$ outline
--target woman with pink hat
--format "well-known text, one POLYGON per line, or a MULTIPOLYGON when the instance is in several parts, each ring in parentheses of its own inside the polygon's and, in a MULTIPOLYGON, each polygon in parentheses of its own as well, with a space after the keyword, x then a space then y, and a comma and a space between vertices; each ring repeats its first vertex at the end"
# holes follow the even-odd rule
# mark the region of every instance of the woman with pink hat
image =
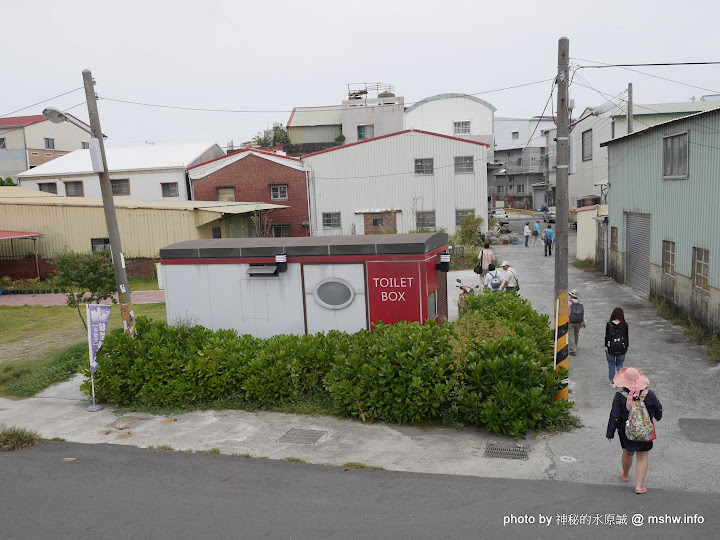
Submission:
POLYGON ((623 368, 614 377, 614 384, 623 391, 616 392, 613 402, 606 433, 607 439, 611 442, 617 429, 622 449, 622 465, 621 478, 623 482, 630 482, 629 474, 633 461, 633 456, 637 454, 636 471, 636 482, 635 493, 640 494, 646 493, 647 489, 643 485, 648 468, 648 453, 653 447, 653 441, 634 441, 627 438, 625 430, 626 424, 633 401, 643 400, 649 416, 653 421, 662 419, 662 406, 654 392, 648 389, 649 381, 638 368, 623 368))

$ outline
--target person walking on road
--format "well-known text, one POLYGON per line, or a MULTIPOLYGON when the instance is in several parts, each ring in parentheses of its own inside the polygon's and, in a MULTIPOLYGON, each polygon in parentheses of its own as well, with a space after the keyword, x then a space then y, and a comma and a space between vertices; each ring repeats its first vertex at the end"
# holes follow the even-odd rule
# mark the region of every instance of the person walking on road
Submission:
POLYGON ((504 272, 503 282, 500 288, 501 291, 507 290, 510 291, 515 292, 519 291, 519 283, 514 269, 512 269, 507 261, 503 261, 502 265, 501 265, 504 272))
POLYGON ((586 327, 584 316, 584 306, 578 301, 579 293, 577 289, 573 289, 569 291, 568 310, 569 317, 568 330, 568 346, 570 355, 576 355, 580 329, 586 327))
POLYGON ((492 264, 495 259, 494 252, 490 248, 490 244, 486 242, 483 248, 480 252, 478 256, 478 261, 481 266, 483 275, 487 273, 490 265, 492 264))
POLYGON ((525 247, 528 248, 529 238, 531 234, 531 231, 529 226, 529 222, 526 222, 525 226, 524 227, 524 233, 525 247))
POLYGON ((554 244, 555 240, 555 236, 554 232, 551 228, 551 224, 548 224, 547 228, 544 232, 545 256, 552 255, 552 248, 554 244))
POLYGON ((623 482, 630 482, 630 471, 633 461, 633 456, 636 456, 636 479, 635 494, 641 494, 648 493, 643 484, 647 473, 649 452, 653 446, 652 440, 646 441, 637 441, 628 439, 626 431, 626 424, 634 401, 642 400, 643 401, 654 430, 654 420, 661 420, 663 411, 661 403, 652 390, 648 389, 649 380, 638 368, 624 368, 614 376, 614 384, 623 390, 615 393, 608 422, 606 436, 611 443, 617 430, 622 450, 622 465, 621 478, 623 482))
POLYGON ((533 241, 532 245, 533 247, 537 244, 535 243, 539 240, 542 241, 541 236, 540 223, 540 219, 536 219, 536 221, 534 225, 532 235, 533 233, 533 241))
POLYGON ((614 378, 616 373, 622 370, 626 353, 629 347, 629 336, 628 325, 625 320, 622 308, 616 307, 611 314, 610 319, 606 325, 605 342, 605 349, 609 372, 610 384, 615 388, 614 378))
POLYGON ((483 289, 489 288, 490 290, 495 292, 499 290, 503 282, 503 276, 501 272, 495 268, 494 264, 490 263, 488 271, 485 275, 485 278, 483 286, 483 289))

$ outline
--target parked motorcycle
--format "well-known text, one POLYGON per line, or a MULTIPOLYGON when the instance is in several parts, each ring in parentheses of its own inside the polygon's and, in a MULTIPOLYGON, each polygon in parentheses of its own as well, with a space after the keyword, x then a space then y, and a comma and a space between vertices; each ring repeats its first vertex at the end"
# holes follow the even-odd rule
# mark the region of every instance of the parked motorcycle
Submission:
POLYGON ((457 279, 456 281, 461 285, 456 285, 457 288, 461 289, 460 296, 459 294, 458 304, 460 308, 464 308, 467 296, 474 296, 477 289, 481 288, 479 285, 471 286, 463 284, 461 279, 457 279))

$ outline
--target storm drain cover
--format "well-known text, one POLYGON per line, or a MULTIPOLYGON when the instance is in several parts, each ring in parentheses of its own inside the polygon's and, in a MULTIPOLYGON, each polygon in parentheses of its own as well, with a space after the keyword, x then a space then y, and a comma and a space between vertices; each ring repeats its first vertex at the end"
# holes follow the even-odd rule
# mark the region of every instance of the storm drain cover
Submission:
POLYGON ((692 441, 697 442, 715 444, 720 444, 720 420, 709 419, 679 418, 679 426, 683 434, 692 441))
POLYGON ((689 343, 689 339, 685 338, 669 338, 668 337, 667 342, 672 343, 689 343))
POLYGON ((293 428, 286 433, 277 441, 278 443, 301 444, 313 444, 319 441, 321 437, 327 433, 326 431, 314 430, 295 429, 293 428))
POLYGON ((529 459, 528 454, 528 449, 522 445, 487 443, 484 452, 484 457, 508 459, 520 459, 525 460, 529 459))
POLYGON ((651 306, 643 304, 632 304, 628 306, 628 307, 632 309, 649 309, 651 306))

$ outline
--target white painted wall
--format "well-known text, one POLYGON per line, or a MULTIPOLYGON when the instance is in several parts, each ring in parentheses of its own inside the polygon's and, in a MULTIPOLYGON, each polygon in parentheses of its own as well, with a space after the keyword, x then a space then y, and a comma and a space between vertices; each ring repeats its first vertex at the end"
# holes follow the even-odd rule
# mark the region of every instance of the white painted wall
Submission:
POLYGON ((345 147, 307 157, 303 161, 308 166, 311 204, 311 233, 318 236, 362 234, 364 230, 361 211, 375 210, 380 211, 397 210, 397 233, 404 233, 416 228, 416 211, 435 210, 436 228, 443 228, 450 234, 455 233, 455 210, 473 209, 476 215, 485 216, 487 206, 487 146, 413 131, 393 136, 345 147), (475 172, 458 174, 454 170, 454 156, 473 156, 475 172), (434 175, 415 175, 415 158, 434 158, 434 175), (323 228, 321 215, 325 212, 341 212, 341 228, 323 228))
POLYGON ((454 122, 465 121, 470 121, 471 136, 485 136, 493 134, 493 120, 494 110, 485 105, 464 97, 455 97, 444 99, 438 99, 424 103, 405 114, 404 129, 417 129, 454 136, 454 122))
POLYGON ((30 125, 25 128, 26 148, 45 149, 45 138, 54 138, 54 150, 68 152, 80 149, 82 148, 82 142, 89 142, 91 137, 90 134, 82 130, 69 122, 64 122, 57 124, 47 121, 45 121, 30 125))
POLYGON ((241 334, 249 334, 264 339, 279 334, 305 334, 301 277, 299 264, 288 265, 288 271, 278 276, 266 277, 251 277, 247 275, 248 264, 216 264, 212 265, 163 265, 165 280, 167 321, 171 324, 178 319, 186 319, 214 330, 223 329, 235 329, 241 334))
POLYGON ((546 138, 541 135, 543 131, 555 128, 555 123, 551 120, 495 117, 494 122, 495 151, 505 150, 513 148, 524 147, 540 148, 545 146, 546 142, 546 138), (518 136, 515 140, 512 136, 513 132, 517 132, 518 136))
MULTIPOLYGON (((189 200, 187 193, 184 169, 165 169, 167 170, 115 172, 110 173, 111 180, 118 179, 130 179, 130 196, 115 196, 119 199, 136 199, 173 202, 189 200), (162 197, 161 183, 178 183, 178 197, 162 197)), ((57 183, 57 193, 62 196, 66 195, 64 183, 70 181, 83 181, 84 196, 90 198, 102 198, 98 175, 81 174, 77 175, 46 177, 38 177, 30 179, 20 179, 20 186, 28 189, 39 190, 38 184, 52 182, 57 183)))

